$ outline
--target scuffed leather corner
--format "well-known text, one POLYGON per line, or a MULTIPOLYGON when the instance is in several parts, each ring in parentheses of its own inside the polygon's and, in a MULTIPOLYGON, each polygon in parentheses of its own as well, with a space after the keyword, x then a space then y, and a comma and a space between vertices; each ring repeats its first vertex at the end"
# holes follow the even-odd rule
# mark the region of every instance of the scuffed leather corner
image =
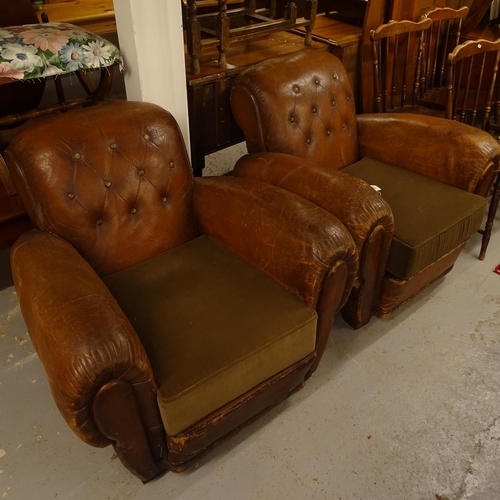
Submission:
POLYGON ((83 441, 94 446, 102 447, 113 443, 110 439, 102 435, 91 416, 93 399, 103 385, 114 380, 125 381, 133 387, 137 398, 141 400, 146 422, 154 422, 157 411, 156 398, 156 386, 147 356, 135 332, 113 297, 96 273, 71 245, 56 235, 33 230, 23 235, 14 245, 11 252, 12 272, 24 319, 36 350, 45 369, 53 396, 61 413, 72 429, 83 441))

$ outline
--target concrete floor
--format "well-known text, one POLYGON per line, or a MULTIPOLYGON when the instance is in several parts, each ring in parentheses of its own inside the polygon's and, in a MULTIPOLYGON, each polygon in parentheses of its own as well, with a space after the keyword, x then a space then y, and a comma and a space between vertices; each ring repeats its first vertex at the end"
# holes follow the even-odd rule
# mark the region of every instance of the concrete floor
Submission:
MULTIPOLYGON (((27 334, 12 286, 0 290, 0 498, 5 499, 138 499, 161 498, 194 500, 231 499, 434 500, 498 500, 500 496, 500 276, 491 272, 500 262, 500 221, 499 217, 485 262, 477 260, 480 236, 474 236, 460 257, 453 272, 387 320, 373 319, 367 327, 354 332, 337 317, 322 365, 302 390, 205 458, 193 469, 179 475, 168 473, 146 486, 126 471, 110 448, 96 450, 79 441, 66 426, 54 405, 44 373, 27 334)), ((5 264, 0 275, 0 285, 4 287, 10 282, 5 264)))

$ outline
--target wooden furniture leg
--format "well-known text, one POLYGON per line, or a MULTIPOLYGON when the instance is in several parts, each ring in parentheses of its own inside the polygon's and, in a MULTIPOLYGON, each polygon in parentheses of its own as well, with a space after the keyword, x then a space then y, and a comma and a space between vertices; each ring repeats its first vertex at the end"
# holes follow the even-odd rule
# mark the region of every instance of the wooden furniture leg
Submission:
POLYGON ((479 259, 484 261, 485 257, 487 248, 490 240, 492 229, 496 215, 500 199, 500 170, 496 175, 496 179, 494 185, 488 213, 487 221, 484 230, 478 231, 483 235, 479 259))
POLYGON ((227 64, 226 57, 226 53, 229 46, 230 38, 230 20, 227 14, 227 0, 218 0, 219 13, 217 20, 217 37, 219 41, 218 49, 219 55, 218 66, 224 68, 227 64))
POLYGON ((318 0, 308 0, 306 3, 306 11, 305 18, 310 21, 306 28, 306 32, 305 43, 307 45, 312 45, 312 33, 315 25, 315 21, 317 12, 317 6, 318 0))
POLYGON ((194 74, 199 74, 200 68, 199 58, 201 54, 201 26, 197 16, 197 6, 195 0, 188 0, 188 18, 187 41, 187 49, 191 59, 191 72, 194 74))
POLYGON ((294 0, 288 2, 285 8, 285 13, 284 15, 285 19, 293 21, 295 24, 297 17, 297 6, 294 0))

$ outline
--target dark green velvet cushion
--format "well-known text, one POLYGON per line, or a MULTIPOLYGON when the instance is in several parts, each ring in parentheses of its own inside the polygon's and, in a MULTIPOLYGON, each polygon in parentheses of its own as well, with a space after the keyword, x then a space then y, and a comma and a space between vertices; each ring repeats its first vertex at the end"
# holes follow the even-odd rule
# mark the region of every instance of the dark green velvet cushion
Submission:
POLYGON ((104 278, 106 283, 136 330, 148 354, 159 389, 158 400, 164 425, 169 435, 175 435, 270 377, 305 357, 314 351, 316 334, 316 313, 275 282, 241 260, 208 237, 200 237, 154 258, 104 278))
POLYGON ((391 207, 394 215, 394 233, 387 270, 400 279, 406 279, 411 277, 464 242, 480 228, 486 208, 486 202, 484 198, 444 184, 436 182, 431 179, 384 162, 369 158, 365 158, 360 161, 341 170, 381 188, 381 194, 391 207))

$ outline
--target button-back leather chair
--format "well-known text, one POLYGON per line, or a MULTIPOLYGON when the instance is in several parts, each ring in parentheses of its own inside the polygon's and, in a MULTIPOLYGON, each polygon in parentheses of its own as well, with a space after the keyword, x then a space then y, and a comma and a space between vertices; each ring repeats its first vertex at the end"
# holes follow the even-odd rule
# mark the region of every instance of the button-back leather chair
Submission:
POLYGON ((14 139, 5 153, 9 169, 37 229, 24 234, 16 243, 11 254, 13 277, 27 327, 46 372, 57 407, 75 433, 87 443, 100 447, 112 444, 124 465, 145 482, 167 469, 182 470, 218 440, 290 394, 315 370, 327 342, 334 314, 347 298, 357 267, 357 255, 351 236, 339 221, 324 210, 284 190, 255 181, 225 177, 193 179, 181 134, 170 113, 147 103, 110 102, 29 123, 14 139))
POLYGON ((334 55, 322 52, 305 51, 292 55, 268 60, 241 73, 233 88, 231 101, 235 118, 244 131, 250 155, 243 157, 235 166, 235 175, 265 181, 301 195, 337 215, 354 236, 360 256, 360 273, 364 272, 365 242, 355 236, 358 227, 355 217, 373 211, 372 200, 339 188, 338 174, 352 175, 381 188, 381 196, 390 204, 394 217, 394 233, 384 274, 376 308, 378 317, 384 317, 450 270, 466 242, 480 227, 486 207, 486 200, 499 159, 500 148, 497 142, 487 133, 464 124, 439 118, 404 113, 356 115, 353 95, 345 69, 334 55))

